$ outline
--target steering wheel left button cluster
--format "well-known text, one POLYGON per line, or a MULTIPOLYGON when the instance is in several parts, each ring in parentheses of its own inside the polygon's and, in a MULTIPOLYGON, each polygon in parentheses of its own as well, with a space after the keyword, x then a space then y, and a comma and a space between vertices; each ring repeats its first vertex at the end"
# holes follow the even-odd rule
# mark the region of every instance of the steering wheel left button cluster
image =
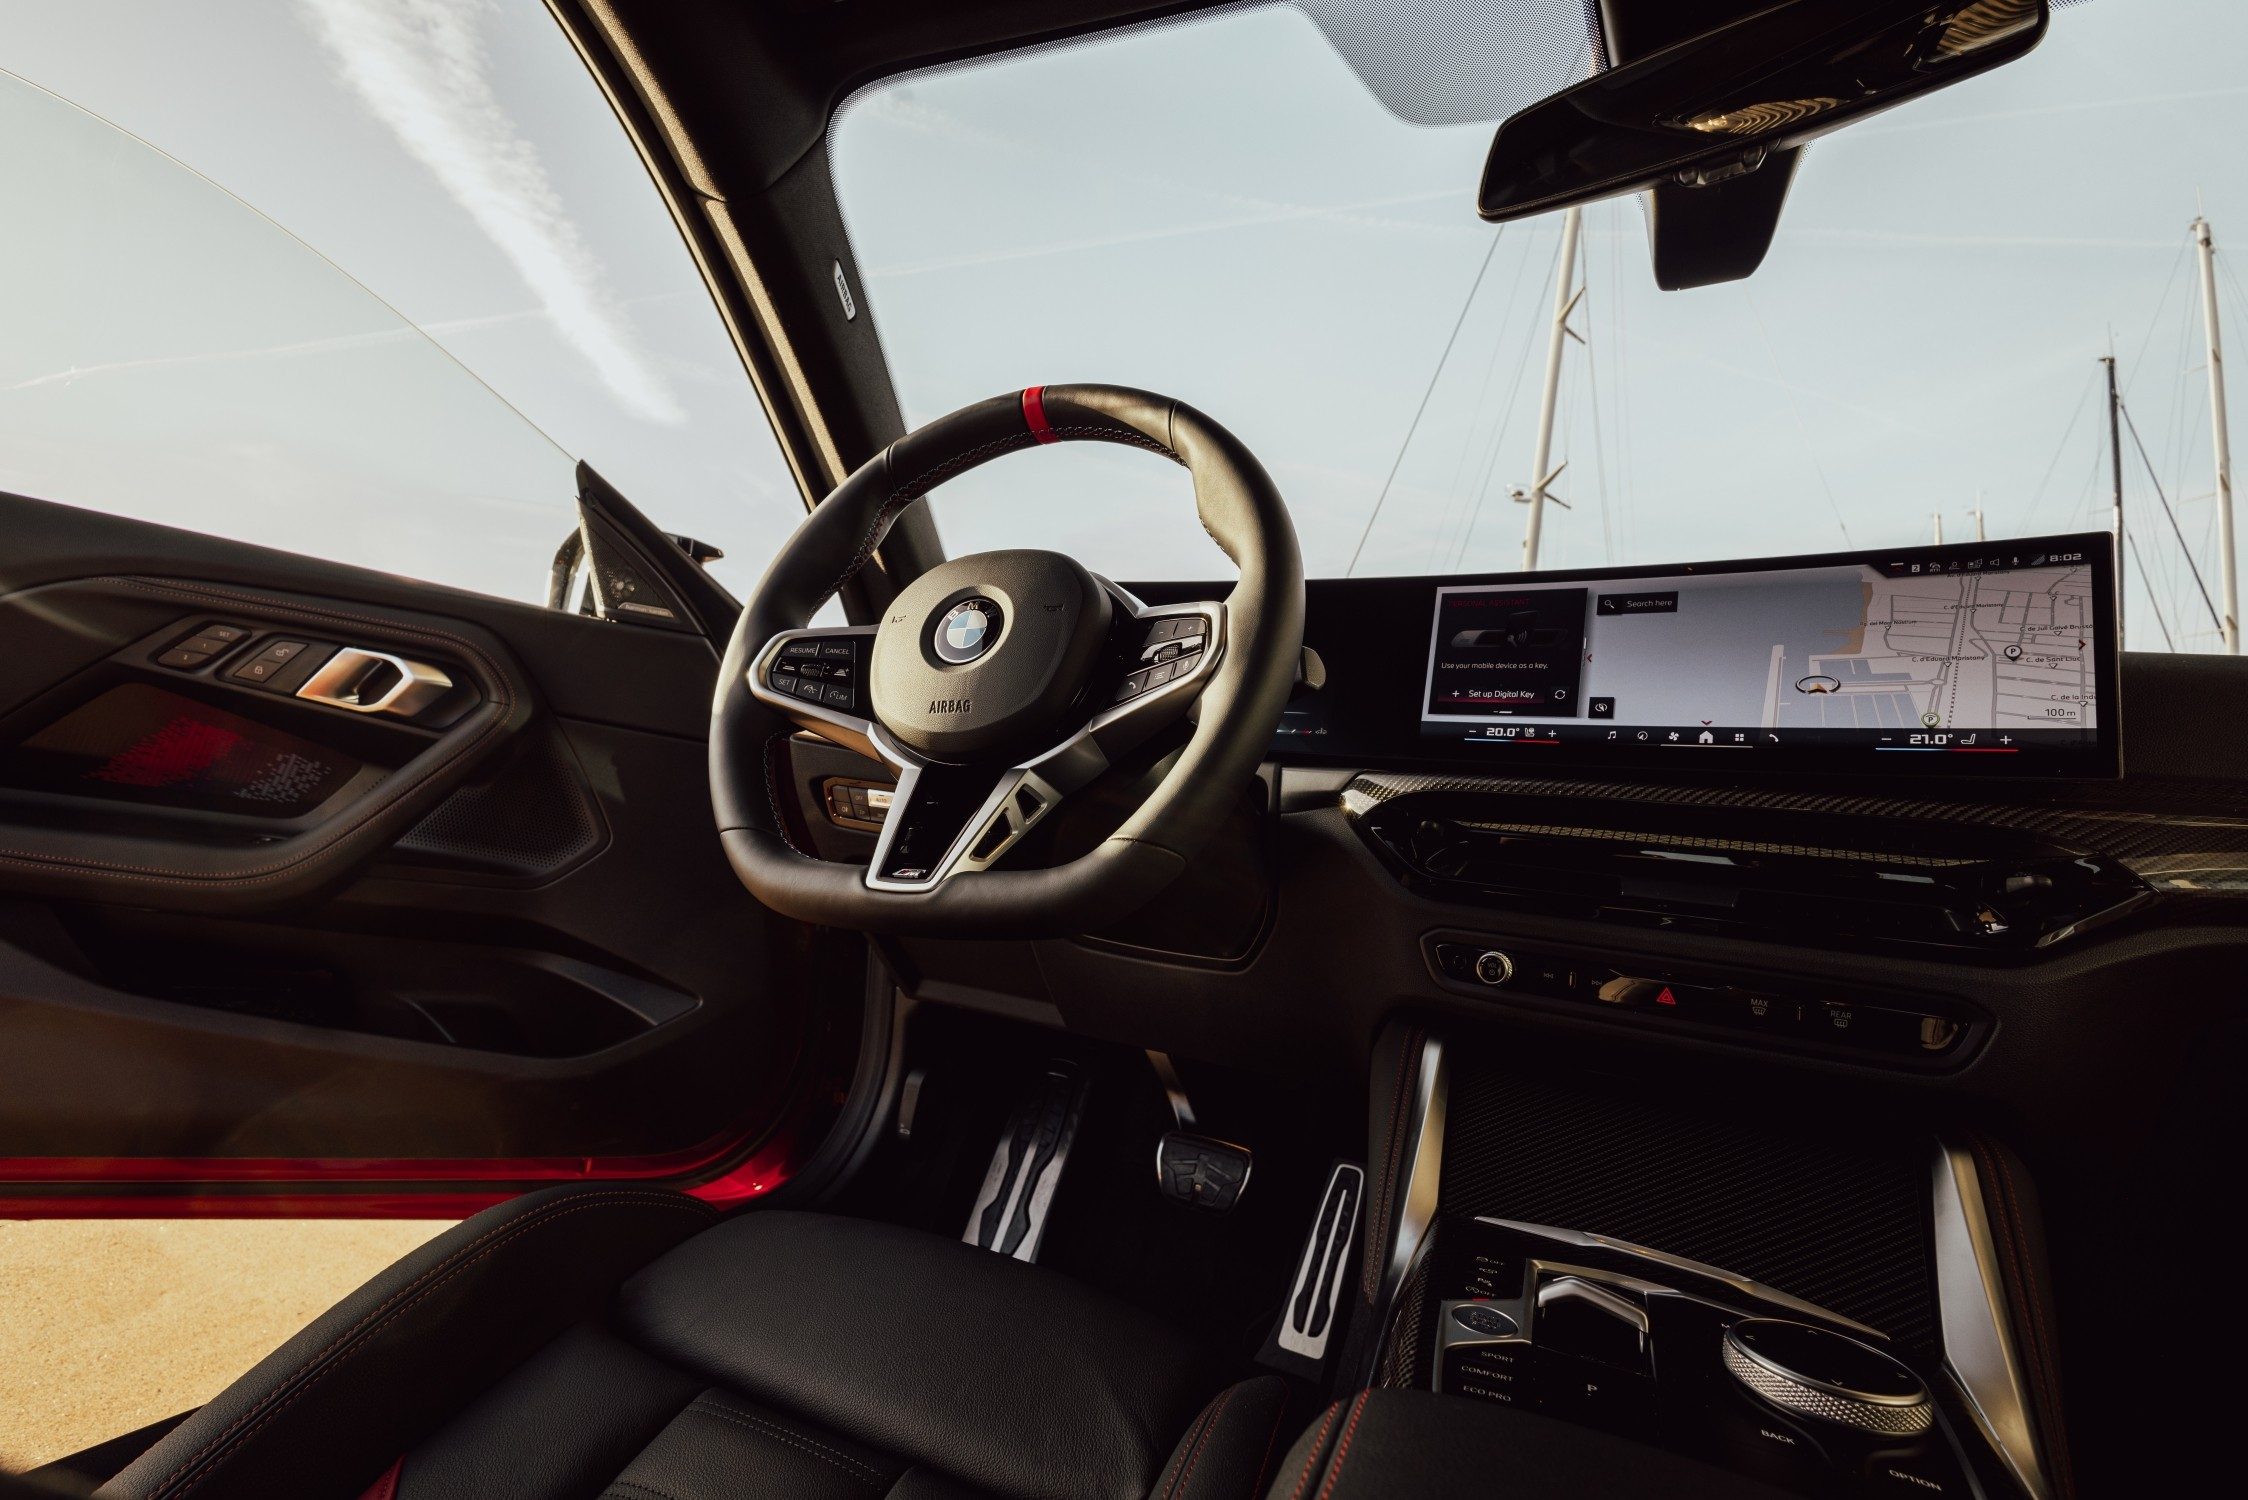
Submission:
POLYGON ((783 643, 766 670, 766 685, 772 690, 843 714, 863 715, 861 686, 864 670, 858 637, 819 638, 806 636, 783 643))

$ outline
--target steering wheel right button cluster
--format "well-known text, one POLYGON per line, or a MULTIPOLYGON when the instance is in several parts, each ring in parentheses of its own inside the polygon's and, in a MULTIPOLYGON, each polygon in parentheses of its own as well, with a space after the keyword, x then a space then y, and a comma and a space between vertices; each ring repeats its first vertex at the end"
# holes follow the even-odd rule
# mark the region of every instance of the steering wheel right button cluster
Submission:
POLYGON ((1200 614, 1163 617, 1149 623, 1137 657, 1143 665, 1128 674, 1120 684, 1114 701, 1122 703, 1193 673, 1207 644, 1208 623, 1200 614))

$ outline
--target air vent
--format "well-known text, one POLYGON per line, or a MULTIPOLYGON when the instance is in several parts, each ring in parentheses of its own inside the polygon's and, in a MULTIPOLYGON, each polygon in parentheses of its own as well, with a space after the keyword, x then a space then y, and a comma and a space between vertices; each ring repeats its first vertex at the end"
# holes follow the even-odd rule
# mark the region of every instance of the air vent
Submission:
POLYGON ((1357 825, 1407 884, 1442 899, 1609 922, 1797 942, 1932 946, 2003 953, 2047 947, 2119 914, 2148 897, 2146 887, 2120 865, 2010 830, 1803 813, 1763 814, 1741 810, 1601 808, 1549 798, 1445 792, 1394 799, 1365 814, 1357 825))

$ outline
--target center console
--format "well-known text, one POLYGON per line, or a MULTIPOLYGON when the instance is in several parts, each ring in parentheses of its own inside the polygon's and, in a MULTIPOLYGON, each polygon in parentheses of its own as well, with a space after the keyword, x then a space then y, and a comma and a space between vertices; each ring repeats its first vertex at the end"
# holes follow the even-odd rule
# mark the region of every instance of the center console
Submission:
MULTIPOLYGON (((1400 1024, 1392 1033, 1399 1089, 1388 1107, 1391 1206, 1373 1210, 1382 1228, 1365 1383, 1380 1393, 1418 1391, 1457 1422, 1462 1444, 1535 1445, 1568 1481, 1524 1493, 1584 1494, 1584 1476, 1666 1464, 1660 1492, 1850 1500, 1909 1495, 2044 1500, 2067 1493, 2054 1479, 2049 1367, 2033 1371, 2024 1349, 2050 1351, 2020 1292, 2037 1264, 2010 1162, 1991 1144, 1916 1137, 1776 1099, 1714 1107, 1695 1093, 1519 1066, 1498 1051, 1400 1024)), ((1381 1420, 1424 1427, 1398 1460, 1416 1466, 1450 1439, 1410 1402, 1381 1420)))
POLYGON ((1431 1385, 1439 1393, 1528 1410, 1665 1448, 1809 1496, 2009 1494, 2010 1479, 1994 1460, 1975 1472, 1985 1444, 1960 1439, 1973 1420, 1936 1370, 1924 1369, 1881 1331, 1732 1273, 1592 1233, 1486 1217, 1446 1227, 1424 1293, 1433 1300, 1431 1385))

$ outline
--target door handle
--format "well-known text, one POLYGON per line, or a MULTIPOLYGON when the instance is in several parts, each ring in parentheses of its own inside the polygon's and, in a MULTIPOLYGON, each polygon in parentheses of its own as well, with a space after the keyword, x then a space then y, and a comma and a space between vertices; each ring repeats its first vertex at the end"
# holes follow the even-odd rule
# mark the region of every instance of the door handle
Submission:
POLYGON ((360 713, 413 717, 437 701, 453 686, 451 677, 438 667, 386 653, 345 645, 325 662, 296 690, 297 697, 360 713))

